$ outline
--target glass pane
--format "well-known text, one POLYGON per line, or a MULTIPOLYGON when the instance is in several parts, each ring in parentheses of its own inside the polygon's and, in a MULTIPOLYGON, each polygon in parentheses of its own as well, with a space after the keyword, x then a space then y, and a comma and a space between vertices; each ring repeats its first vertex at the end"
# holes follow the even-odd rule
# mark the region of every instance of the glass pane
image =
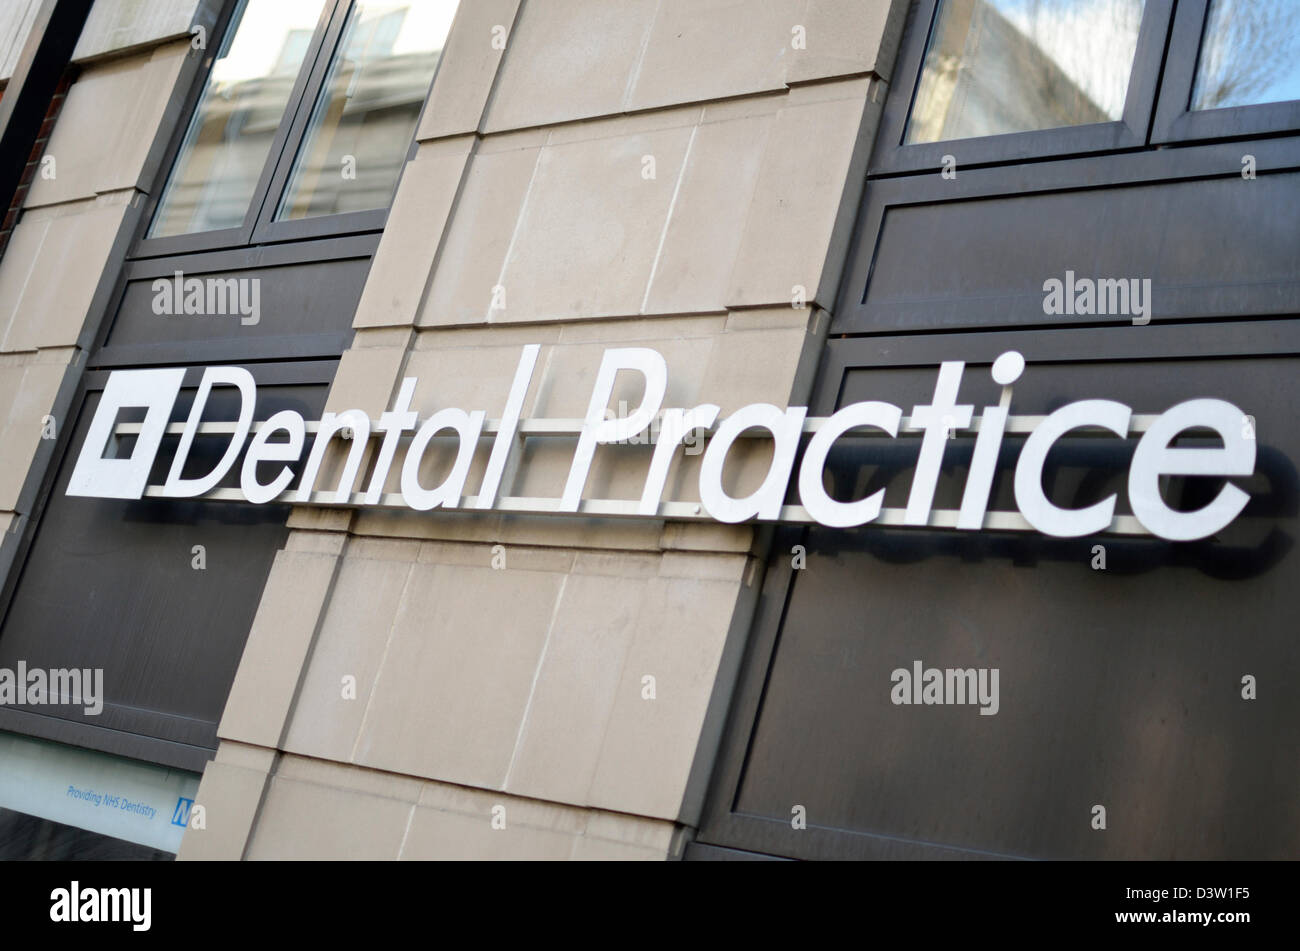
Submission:
POLYGON ((1115 121, 1122 117, 1145 0, 943 0, 926 51, 921 79, 906 132, 905 143, 931 142, 1115 121))
POLYGON ((248 0, 236 14, 199 101, 148 235, 152 238, 241 226, 326 0, 248 0))
POLYGON ((351 12, 288 182, 276 219, 293 219, 388 207, 457 6, 456 0, 416 0, 412 2, 357 0, 351 12))
POLYGON ((1213 0, 1206 23, 1191 102, 1191 109, 1213 109, 1300 99, 1300 4, 1294 0, 1213 0))

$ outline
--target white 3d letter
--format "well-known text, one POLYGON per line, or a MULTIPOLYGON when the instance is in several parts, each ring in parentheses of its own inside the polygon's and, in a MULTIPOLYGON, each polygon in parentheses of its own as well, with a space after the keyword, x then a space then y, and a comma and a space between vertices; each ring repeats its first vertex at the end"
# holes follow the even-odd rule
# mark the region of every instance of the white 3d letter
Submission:
POLYGON ((1249 476, 1254 472, 1256 440, 1244 434, 1241 424, 1244 414, 1232 404, 1216 399, 1194 399, 1176 405, 1161 415, 1140 441, 1132 460, 1128 484, 1130 503, 1137 518, 1153 534, 1169 540, 1186 541, 1207 537, 1229 524, 1250 500, 1248 494, 1232 484, 1225 484, 1211 503, 1195 512, 1178 512, 1166 506, 1159 487, 1160 475, 1201 476, 1249 476), (1198 427, 1213 429, 1224 442, 1221 448, 1175 448, 1169 445, 1180 431, 1198 427))
POLYGON ((1043 420, 1025 442, 1017 462, 1014 480, 1014 494, 1021 513, 1035 529, 1045 534, 1060 537, 1078 537, 1104 531, 1112 520, 1116 499, 1115 493, 1091 506, 1076 510, 1058 507, 1048 500, 1042 488, 1042 469, 1047 455, 1058 438, 1070 430, 1085 426, 1101 426, 1121 437, 1126 436, 1131 413, 1129 406, 1110 400, 1085 400, 1068 404, 1055 411, 1043 420))
POLYGON ((256 386, 251 373, 240 367, 210 367, 204 372, 162 493, 165 497, 192 497, 201 495, 217 485, 239 455, 251 426, 256 396, 256 386), (215 384, 235 385, 240 390, 241 404, 239 418, 226 452, 215 468, 205 476, 193 479, 181 479, 181 473, 200 423, 210 391, 215 384))
POLYGON ((657 351, 646 348, 621 348, 605 350, 560 505, 562 511, 577 511, 586 482, 596 445, 627 439, 648 427, 660 409, 667 386, 667 368, 663 357, 657 351), (625 419, 605 419, 606 408, 612 395, 617 373, 625 368, 641 372, 645 380, 644 396, 638 408, 625 419))
POLYGON ((802 504, 815 521, 827 526, 842 528, 860 525, 873 520, 879 516, 885 490, 881 489, 866 498, 853 502, 840 502, 830 497, 823 485, 823 471, 827 455, 835 441, 850 429, 863 426, 874 426, 896 438, 902 410, 893 404, 877 401, 863 401, 841 409, 823 423, 809 442, 800 470, 799 489, 802 504))
POLYGON ((745 406, 720 424, 705 453, 701 466, 699 481, 700 497, 705 508, 713 518, 726 523, 738 523, 755 516, 768 520, 778 519, 796 453, 798 449, 806 407, 793 407, 783 411, 774 405, 761 403, 745 406), (773 458, 764 481, 754 493, 739 500, 730 496, 722 488, 722 476, 726 457, 732 444, 741 433, 752 427, 766 428, 772 433, 775 445, 773 458))

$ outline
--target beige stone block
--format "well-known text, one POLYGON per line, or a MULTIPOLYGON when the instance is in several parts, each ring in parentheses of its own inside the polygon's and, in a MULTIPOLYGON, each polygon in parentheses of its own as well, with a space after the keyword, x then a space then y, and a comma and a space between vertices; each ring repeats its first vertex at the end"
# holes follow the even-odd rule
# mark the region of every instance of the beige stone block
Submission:
POLYGON ((265 773, 269 773, 278 755, 277 751, 269 748, 228 741, 224 741, 219 744, 215 760, 226 765, 244 768, 265 773))
POLYGON ((439 66, 437 75, 416 136, 421 141, 478 130, 505 50, 494 40, 502 35, 508 45, 521 0, 476 0, 459 6, 439 66))
MULTIPOLYGON (((20 495, 33 460, 42 443, 45 416, 50 413, 67 368, 56 364, 38 364, 25 367, 16 366, 0 369, 0 413, 0 444, 5 450, 0 455, 0 510, 16 511, 20 495)), ((55 420, 56 426, 61 429, 63 421, 55 420)))
POLYGON ((813 332, 817 329, 819 321, 825 314, 810 305, 801 306, 782 305, 773 307, 765 307, 732 311, 728 313, 724 329, 727 333, 763 330, 795 330, 813 332))
POLYGON ((772 117, 768 115, 700 125, 695 136, 643 309, 648 313, 665 314, 725 309, 728 286, 751 203, 772 117))
POLYGON ((91 197, 99 193, 135 187, 184 59, 190 49, 188 40, 178 40, 153 50, 87 68, 70 89, 43 155, 54 158, 56 174, 52 179, 36 175, 25 202, 27 208, 91 197))
POLYGON ((393 326, 389 327, 367 328, 357 329, 351 343, 351 349, 388 349, 399 348, 404 350, 409 348, 414 338, 414 331, 408 326, 393 326))
POLYGON ((285 551, 305 552, 335 556, 342 554, 348 537, 340 531, 297 530, 291 533, 284 546, 285 551))
MULTIPOLYGON (((649 320, 635 322, 647 336, 623 335, 616 341, 596 339, 589 343, 564 345, 547 350, 536 403, 528 409, 534 416, 579 419, 585 417, 604 351, 611 346, 647 346, 661 352, 668 366, 668 383, 664 399, 664 407, 689 407, 712 399, 699 386, 714 345, 713 337, 678 335, 678 320, 649 320)), ((595 451, 583 498, 640 499, 653 452, 648 433, 637 437, 640 443, 602 445, 595 451)), ((572 463, 575 440, 569 439, 530 439, 525 442, 513 494, 556 499, 562 494, 572 463)), ((638 373, 623 373, 618 376, 607 408, 616 416, 627 415, 640 405, 644 386, 638 373)))
POLYGON ((184 832, 177 860, 236 861, 243 857, 268 778, 267 769, 258 769, 212 760, 205 768, 195 800, 196 806, 202 806, 205 826, 201 829, 190 827, 184 832))
MULTIPOLYGON (((567 342, 543 352, 546 363, 538 371, 543 384, 531 410, 535 415, 564 418, 585 418, 605 350, 617 347, 647 347, 657 350, 664 358, 669 372, 663 406, 688 407, 702 401, 713 401, 700 385, 716 339, 712 334, 692 332, 702 327, 720 328, 721 321, 710 317, 707 323, 673 319, 650 319, 603 325, 613 331, 609 334, 594 333, 588 342, 567 342)), ((620 401, 627 403, 629 411, 640 404, 644 387, 639 373, 625 372, 617 376, 608 407, 618 413, 620 401)))
MULTIPOLYGON (((488 418, 499 418, 505 409, 515 372, 523 353, 523 345, 509 344, 502 346, 484 346, 473 348, 454 348, 416 349, 410 353, 403 376, 418 378, 412 405, 423 417, 441 408, 455 406, 469 411, 483 410, 488 418)), ((543 347, 523 413, 528 416, 544 373, 545 349, 543 347)))
POLYGON ((662 849, 635 845, 584 835, 575 841, 569 857, 576 861, 665 861, 675 856, 662 849))
POLYGON ((569 858, 578 837, 572 833, 539 827, 512 820, 510 797, 502 797, 501 805, 505 807, 504 828, 493 828, 493 814, 488 810, 476 815, 420 807, 416 809, 400 855, 401 859, 416 860, 559 860, 569 858))
POLYGON ((343 353, 327 399, 325 411, 338 413, 351 409, 360 409, 375 421, 389 406, 391 397, 398 391, 407 350, 403 348, 365 348, 348 350, 343 353))
POLYGON ((404 776, 327 760, 291 755, 286 755, 281 758, 277 776, 286 780, 309 783, 415 804, 420 801, 426 782, 417 778, 404 776))
POLYGON ((279 747, 286 727, 302 672, 316 631, 318 619, 334 578, 339 558, 329 555, 281 550, 273 563, 217 733, 222 738, 273 748, 279 747))
POLYGON ((668 853, 675 851, 682 837, 680 828, 673 823, 636 816, 593 810, 589 812, 584 834, 588 838, 605 840, 668 853))
POLYGON ((657 554, 599 551, 575 553, 573 572, 579 574, 643 580, 657 576, 661 570, 662 556, 657 554))
POLYGON ((0 512, 0 536, 8 534, 13 527, 17 516, 12 512, 0 512))
POLYGON ((392 550, 388 559, 357 557, 354 541, 340 567, 306 668, 285 736, 284 748, 295 753, 345 762, 350 762, 409 576, 419 543, 381 542, 392 550), (345 678, 352 678, 345 692, 345 678), (410 556, 399 561, 402 553, 410 556))
POLYGON ((566 574, 572 571, 578 554, 570 550, 521 545, 499 546, 430 541, 420 543, 418 559, 422 564, 447 564, 471 567, 490 567, 496 570, 511 570, 516 569, 566 574))
POLYGON ((801 19, 806 31, 804 49, 791 51, 785 81, 791 84, 840 76, 873 73, 887 79, 891 72, 907 5, 906 0, 809 0, 801 19))
POLYGON ((497 152, 478 152, 472 159, 417 323, 422 327, 487 322, 496 287, 502 284, 503 269, 525 197, 538 164, 540 145, 497 152))
POLYGON ((562 329, 568 329, 569 325, 554 324, 517 326, 500 325, 494 326, 423 329, 417 332, 413 349, 417 351, 428 350, 469 350, 487 347, 515 347, 516 351, 524 345, 553 343, 558 340, 562 329))
POLYGON ((563 804, 507 795, 500 791, 478 790, 470 800, 446 794, 457 788, 444 783, 426 783, 422 792, 420 806, 479 815, 497 805, 506 805, 508 822, 577 835, 585 831, 590 811, 563 804))
POLYGON ((21 337, 27 334, 27 323, 38 318, 20 310, 20 304, 36 263, 49 226, 48 219, 33 218, 29 215, 21 219, 12 233, 4 254, 0 256, 0 351, 11 351, 17 348, 8 346, 8 341, 15 316, 21 315, 22 324, 18 332, 21 337))
POLYGON ((12 0, 0 5, 0 81, 9 81, 14 72, 35 19, 41 7, 41 0, 12 0))
POLYGON ((794 28, 801 20, 807 0, 661 0, 627 104, 627 109, 647 109, 672 104, 730 97, 784 87, 787 64, 793 55, 794 28))
POLYGON ((693 339, 696 346, 706 346, 711 338, 722 332, 726 321, 720 314, 676 315, 612 320, 573 322, 560 325, 559 343, 568 346, 579 344, 599 344, 605 347, 642 344, 647 341, 693 339))
POLYGON ((662 578, 691 579, 705 581, 717 581, 739 584, 744 577, 749 560, 744 554, 728 555, 707 553, 674 551, 664 553, 659 566, 659 573, 662 578))
POLYGON ((687 126, 583 141, 544 148, 504 268, 505 307, 491 310, 488 319, 494 322, 632 315, 642 312, 654 266, 692 132, 687 126), (654 178, 642 176, 648 160, 654 160, 654 178))
POLYGON ((420 541, 364 537, 350 537, 346 555, 350 559, 363 559, 410 564, 419 559, 425 546, 420 541))
POLYGON ((2 348, 7 351, 34 350, 40 347, 68 346, 78 344, 95 290, 126 210, 126 192, 24 218, 15 234, 15 245, 19 233, 29 228, 34 232, 20 244, 21 256, 14 260, 15 275, 25 267, 25 255, 31 253, 35 232, 41 232, 18 297, 14 298, 13 312, 2 348))
POLYGON ((772 126, 736 264, 731 274, 728 304, 732 306, 790 304, 796 287, 802 287, 806 302, 831 307, 834 290, 831 280, 823 280, 838 215, 853 213, 846 207, 861 190, 847 179, 857 151, 865 155, 868 134, 874 134, 875 121, 865 122, 869 81, 864 78, 793 89, 772 126))
POLYGON ((528 703, 524 721, 505 785, 507 791, 536 798, 585 805, 601 748, 601 741, 620 682, 622 670, 648 587, 644 578, 574 572, 567 578, 528 703))
POLYGON ((73 54, 73 61, 78 62, 88 58, 176 36, 187 35, 197 7, 197 0, 97 0, 91 8, 73 54))
POLYGON ((784 407, 790 402, 791 389, 804 347, 817 344, 801 327, 725 333, 716 339, 708 364, 701 373, 701 391, 709 401, 720 406, 724 416, 752 403, 765 402, 784 407))
POLYGON ((703 119, 705 123, 773 115, 785 102, 788 90, 784 88, 778 91, 773 91, 736 98, 708 102, 703 105, 703 119))
POLYGON ((547 545, 583 548, 601 548, 643 551, 659 551, 663 523, 658 520, 579 517, 571 518, 548 515, 512 515, 471 512, 431 512, 415 517, 408 511, 381 511, 371 509, 358 514, 353 530, 364 534, 397 538, 411 538, 509 545, 547 545))
POLYGON ((336 532, 344 532, 348 530, 355 514, 353 510, 303 506, 297 506, 292 509, 287 522, 288 528, 336 532))
POLYGON ((555 573, 421 564, 413 569, 366 713, 354 762, 395 772, 497 789, 505 779, 540 655, 550 629, 563 578, 555 573))
POLYGON ((474 140, 471 135, 421 146, 414 159, 406 166, 353 322, 355 328, 412 324, 418 315, 430 274, 468 164, 474 140))
MULTIPOLYGON (((741 585, 734 582, 661 577, 648 583, 647 608, 639 620, 608 723, 590 795, 592 806, 641 816, 675 820, 696 810, 701 790, 691 785, 691 771, 701 739, 712 724, 706 721, 708 714, 721 715, 710 706, 741 585), (654 676, 656 700, 641 699, 642 677, 654 676)), ((733 562, 737 556, 717 556, 733 562)))
POLYGON ((644 112, 602 117, 566 123, 542 131, 546 132, 546 145, 557 146, 603 139, 618 138, 672 129, 689 129, 699 124, 703 118, 705 108, 698 103, 644 112))
POLYGON ((272 780, 247 852, 247 858, 257 860, 390 860, 398 857, 415 804, 314 783, 289 780, 277 776, 272 780))
POLYGON ((544 3, 524 3, 513 30, 483 127, 489 131, 536 126, 626 111, 627 90, 634 80, 659 0, 622 0, 617 4, 601 0, 548 0, 544 3))
POLYGON ((753 528, 749 525, 731 525, 714 522, 691 523, 683 522, 665 522, 660 545, 666 550, 692 550, 722 552, 747 552, 753 544, 753 528))

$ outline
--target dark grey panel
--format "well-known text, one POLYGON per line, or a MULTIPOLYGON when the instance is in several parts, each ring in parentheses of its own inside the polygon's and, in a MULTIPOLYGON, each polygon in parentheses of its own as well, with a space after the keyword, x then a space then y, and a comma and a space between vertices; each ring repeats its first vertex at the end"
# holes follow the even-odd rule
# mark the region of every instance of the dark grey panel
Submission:
MULTIPOLYGON (((1081 397, 1119 398, 1140 412, 1159 412, 1188 397, 1224 397, 1256 418, 1258 474, 1240 481, 1253 500, 1236 522, 1210 540, 1177 545, 1150 539, 1051 539, 1034 534, 815 529, 795 538, 807 547, 807 567, 791 572, 788 538, 774 547, 760 623, 720 781, 700 838, 707 843, 799 857, 1296 858, 1300 852, 1300 699, 1291 688, 1300 674, 1293 622, 1300 567, 1294 541, 1300 528, 1300 434, 1293 422, 1300 362, 1293 356, 1056 364, 1034 362, 1035 335, 1011 335, 1031 363, 1015 389, 1013 413, 1042 413, 1081 397), (1000 710, 982 717, 977 706, 893 705, 890 674, 918 660, 928 667, 999 668, 1000 710), (1258 700, 1242 699, 1241 677, 1258 677, 1258 700), (1090 827, 1095 804, 1107 807, 1107 830, 1090 827), (793 807, 806 809, 808 829, 791 829, 793 807), (1098 542, 1106 546, 1106 570, 1090 567, 1098 542)), ((1045 485, 1059 504, 1082 505, 1119 489, 1132 444, 1105 440, 1067 440, 1050 454, 1045 485)), ((887 485, 887 505, 905 502, 917 443, 885 440, 883 450, 846 446, 833 460, 840 488, 887 485)), ((837 403, 881 398, 905 406, 929 400, 936 368, 851 369, 837 403)), ((950 445, 936 505, 955 506, 970 450, 964 439, 950 445)), ((1221 484, 1216 480, 1186 480, 1166 488, 1171 505, 1199 508, 1221 484)), ((997 400, 984 367, 970 366, 960 394, 973 403, 997 400)), ((1004 447, 992 508, 1010 508, 1009 472, 1021 442, 1004 447)), ((961 340, 946 337, 930 347, 959 359, 961 340)))
POLYGON ((780 857, 757 853, 717 847, 703 844, 696 842, 692 842, 687 845, 682 860, 691 861, 783 861, 780 857))
MULTIPOLYGON (((124 501, 69 497, 63 494, 99 396, 91 391, 78 420, 0 631, 0 667, 13 669, 21 659, 30 668, 104 668, 105 708, 98 716, 86 716, 78 706, 31 706, 5 709, 7 727, 139 757, 144 746, 122 742, 123 736, 137 736, 188 747, 215 749, 217 725, 275 552, 284 544, 288 506, 235 505, 215 502, 149 499, 124 501), (193 547, 204 546, 206 568, 195 570, 193 547)), ((328 388, 322 384, 265 382, 258 389, 257 420, 283 409, 294 409, 310 419, 318 418, 328 388)), ((210 470, 225 449, 223 439, 198 439, 184 473, 189 478, 210 470)), ((237 399, 229 387, 214 389, 204 419, 234 419, 237 399)), ((150 482, 164 481, 179 437, 168 436, 158 455, 150 482)), ((198 373, 190 373, 172 418, 183 421, 192 401, 198 373)), ((237 484, 242 455, 223 484, 237 484)), ((193 768, 193 758, 181 749, 177 761, 193 768)))
POLYGON ((1300 230, 1296 226, 1296 209, 1300 207, 1300 173, 1139 185, 913 204, 893 204, 875 210, 883 219, 866 285, 847 289, 854 297, 836 322, 836 332, 871 332, 966 327, 1046 326, 1131 322, 1131 316, 1045 315, 1043 282, 1072 270, 1077 278, 1134 278, 1152 281, 1152 320, 1292 314, 1300 301, 1300 230))
MULTIPOLYGON (((201 270, 205 262, 174 259, 185 279, 259 281, 257 323, 244 323, 239 313, 181 314, 156 314, 154 280, 174 281, 171 270, 160 278, 156 268, 141 276, 138 266, 127 281, 121 304, 99 359, 112 362, 117 352, 172 344, 191 347, 192 361, 222 359, 214 353, 224 345, 251 346, 297 341, 294 356, 338 353, 337 344, 322 350, 322 339, 335 343, 340 336, 348 334, 370 264, 369 256, 239 269, 201 270)), ((246 295, 251 295, 253 285, 245 283, 246 295)))

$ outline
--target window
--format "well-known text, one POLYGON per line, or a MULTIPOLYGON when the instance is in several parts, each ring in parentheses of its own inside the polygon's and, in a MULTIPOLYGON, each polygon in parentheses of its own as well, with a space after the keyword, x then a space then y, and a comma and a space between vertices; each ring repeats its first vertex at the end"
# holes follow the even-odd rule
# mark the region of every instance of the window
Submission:
POLYGON ((1300 3, 1288 0, 915 0, 909 5, 909 42, 902 47, 895 73, 898 90, 887 100, 870 170, 873 175, 917 172, 1142 149, 1157 144, 1290 133, 1300 129, 1300 3))
POLYGON ((304 142, 295 161, 276 219, 290 219, 386 207, 391 198, 454 12, 454 4, 426 3, 413 5, 357 0, 345 27, 339 55, 335 56, 313 111, 304 142))
POLYGON ((277 131, 284 116, 312 34, 324 8, 324 0, 291 0, 281 3, 251 1, 241 9, 214 64, 148 233, 152 238, 237 227, 243 223, 277 131))
POLYGON ((1150 141, 1159 144, 1292 133, 1300 128, 1300 4, 1292 0, 1180 0, 1173 24, 1150 141))
POLYGON ((163 254, 381 228, 457 7, 455 0, 242 0, 235 6, 145 235, 145 254, 163 254), (330 219, 309 225, 305 219, 330 219))
POLYGON ((1145 143, 1155 105, 1164 50, 1175 8, 1174 0, 915 0, 909 5, 908 36, 895 68, 897 91, 886 102, 872 163, 872 173, 930 171, 958 162, 962 167, 1140 147, 1145 143))
POLYGON ((1191 105, 1196 110, 1243 106, 1300 99, 1300 5, 1291 0, 1212 0, 1204 29, 1191 105))
POLYGON ((1144 0, 1104 0, 1083 4, 1065 0, 943 0, 932 32, 906 136, 906 143, 941 141, 1121 120, 1144 7, 1144 0))

